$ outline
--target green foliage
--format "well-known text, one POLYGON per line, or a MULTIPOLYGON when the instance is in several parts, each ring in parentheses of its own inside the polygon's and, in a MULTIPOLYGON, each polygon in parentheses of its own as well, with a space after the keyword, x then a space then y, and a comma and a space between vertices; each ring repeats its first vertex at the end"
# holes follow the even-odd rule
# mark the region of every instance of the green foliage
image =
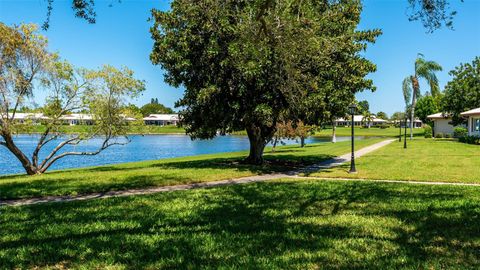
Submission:
POLYGON ((152 114, 171 114, 175 113, 172 109, 165 106, 163 104, 155 103, 155 101, 152 103, 146 104, 142 106, 140 110, 144 117, 152 114))
POLYGON ((363 114, 366 113, 370 114, 370 110, 368 101, 366 100, 362 100, 364 101, 359 101, 358 103, 358 107, 357 109, 359 114, 363 114))
POLYGON ((454 130, 453 136, 456 138, 460 138, 468 135, 468 131, 467 128, 463 127, 455 127, 454 130))
POLYGON ((472 144, 480 144, 480 136, 476 135, 464 135, 466 136, 459 137, 459 141, 463 143, 472 144))
POLYGON ((440 101, 441 97, 434 98, 432 95, 428 94, 420 97, 417 102, 415 108, 415 116, 419 118, 423 123, 427 123, 431 121, 427 118, 427 116, 436 113, 440 111, 440 101))
POLYGON ((433 134, 432 128, 431 126, 427 124, 426 126, 425 124, 424 131, 424 137, 427 138, 432 138, 433 134))
POLYGON ((435 138, 444 138, 444 134, 440 132, 439 132, 435 134, 435 138))
POLYGON ((471 63, 461 64, 451 71, 448 74, 454 78, 445 86, 445 95, 442 101, 443 112, 452 114, 452 119, 454 124, 460 124, 466 122, 459 114, 463 112, 472 109, 480 107, 480 85, 479 81, 480 75, 480 57, 476 57, 471 63))
POLYGON ((404 121, 405 119, 405 112, 394 112, 391 117, 391 120, 404 121))
POLYGON ((381 119, 388 120, 389 118, 387 114, 385 112, 381 111, 377 113, 376 116, 376 117, 381 119))
POLYGON ((277 121, 295 121, 301 120, 309 125, 330 121, 333 116, 345 113, 345 103, 352 101, 356 92, 373 88, 372 81, 363 77, 375 70, 376 66, 358 54, 365 49, 368 42, 374 42, 380 31, 357 31, 361 9, 360 2, 351 0, 339 2, 297 1, 293 0, 265 1, 209 0, 204 1, 178 0, 172 2, 170 11, 154 10, 152 14, 155 22, 151 30, 155 44, 150 58, 154 64, 160 64, 166 72, 165 80, 173 86, 184 85, 186 94, 175 105, 183 109, 181 115, 188 134, 195 138, 213 138, 220 130, 220 134, 246 130, 252 146, 249 161, 260 162, 264 146, 274 135, 277 121))

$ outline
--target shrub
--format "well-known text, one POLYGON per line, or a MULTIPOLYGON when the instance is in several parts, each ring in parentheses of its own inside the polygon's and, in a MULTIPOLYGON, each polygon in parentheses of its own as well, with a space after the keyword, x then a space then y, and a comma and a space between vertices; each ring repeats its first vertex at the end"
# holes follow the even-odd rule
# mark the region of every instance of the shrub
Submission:
POLYGON ((476 135, 472 135, 472 136, 467 135, 459 138, 459 142, 470 144, 480 144, 480 136, 476 135))
POLYGON ((432 127, 429 125, 425 125, 424 132, 424 137, 427 138, 432 138, 432 127))
POLYGON ((452 137, 449 133, 445 133, 444 136, 444 138, 451 138, 452 137))
POLYGON ((435 138, 443 138, 444 137, 443 133, 438 132, 440 133, 435 134, 435 138))
POLYGON ((466 128, 462 127, 456 127, 454 128, 454 132, 453 134, 454 138, 460 138, 468 135, 468 130, 466 128))

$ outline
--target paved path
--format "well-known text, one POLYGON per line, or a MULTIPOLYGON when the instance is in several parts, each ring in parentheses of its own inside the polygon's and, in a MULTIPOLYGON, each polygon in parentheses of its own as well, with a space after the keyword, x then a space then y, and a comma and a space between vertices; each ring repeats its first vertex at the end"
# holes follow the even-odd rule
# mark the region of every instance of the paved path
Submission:
MULTIPOLYGON (((255 182, 261 182, 269 180, 292 177, 303 178, 313 178, 311 177, 301 177, 297 175, 300 173, 307 173, 340 165, 350 160, 350 153, 322 162, 316 165, 307 167, 299 170, 284 173, 280 173, 252 176, 234 179, 209 182, 190 184, 169 186, 127 190, 117 191, 112 191, 100 193, 94 193, 85 195, 71 196, 50 196, 37 198, 8 200, 0 201, 0 206, 15 206, 30 205, 42 203, 57 202, 80 201, 101 198, 105 198, 136 195, 140 195, 156 193, 209 187, 213 187, 234 184, 239 184, 255 182)), ((389 139, 363 148, 355 152, 356 157, 360 157, 378 149, 396 140, 394 139, 389 139)), ((400 181, 390 181, 393 182, 404 182, 400 181)), ((432 182, 427 182, 428 184, 432 184, 432 182)), ((318 179, 326 179, 324 178, 315 178, 318 179)), ((337 179, 340 180, 348 180, 346 179, 337 179)))

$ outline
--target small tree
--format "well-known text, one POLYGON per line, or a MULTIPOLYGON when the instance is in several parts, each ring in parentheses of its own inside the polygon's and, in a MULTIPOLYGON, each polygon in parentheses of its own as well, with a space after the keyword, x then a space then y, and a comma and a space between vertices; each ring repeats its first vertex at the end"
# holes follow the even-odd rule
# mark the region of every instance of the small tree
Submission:
POLYGON ((429 123, 429 125, 431 121, 426 117, 429 115, 439 112, 440 108, 440 107, 439 103, 441 98, 440 94, 435 98, 431 95, 428 92, 427 95, 423 96, 419 98, 415 107, 415 116, 419 118, 423 123, 429 123))
POLYGON ((37 34, 37 28, 33 25, 22 25, 18 27, 9 27, 0 23, 0 58, 0 134, 2 139, 0 145, 6 147, 21 163, 27 174, 31 175, 44 173, 52 165, 59 160, 67 156, 78 155, 95 155, 113 145, 127 143, 126 130, 127 122, 124 114, 125 98, 130 97, 136 97, 144 88, 144 83, 133 78, 133 72, 126 68, 120 70, 110 66, 106 66, 96 71, 75 68, 66 61, 60 61, 57 56, 48 53, 46 49, 47 41, 43 36, 37 34), (18 147, 13 138, 15 134, 31 129, 32 121, 18 122, 15 117, 18 110, 27 100, 34 97, 35 85, 47 92, 47 96, 44 107, 40 110, 47 118, 41 119, 46 129, 40 136, 37 144, 30 158, 18 147), (93 117, 94 123, 85 134, 68 135, 64 133, 62 116, 67 113, 81 110, 87 112, 93 117), (83 141, 88 140, 95 137, 103 137, 103 142, 96 151, 89 152, 61 151, 66 145, 77 145, 83 141), (61 141, 45 158, 41 159, 39 155, 44 146, 55 141, 61 141))

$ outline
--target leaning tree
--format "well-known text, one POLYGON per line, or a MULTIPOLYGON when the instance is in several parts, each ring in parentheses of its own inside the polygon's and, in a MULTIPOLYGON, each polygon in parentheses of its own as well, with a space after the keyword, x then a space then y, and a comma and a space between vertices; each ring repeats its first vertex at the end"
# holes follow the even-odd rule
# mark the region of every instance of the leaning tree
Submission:
POLYGON ((132 71, 126 68, 118 69, 111 66, 105 66, 97 70, 91 70, 75 68, 67 62, 60 60, 58 56, 47 51, 47 42, 46 38, 38 34, 36 25, 23 25, 10 27, 0 23, 0 146, 6 147, 21 163, 27 174, 31 175, 44 173, 53 164, 64 157, 76 155, 95 155, 113 145, 124 144, 129 141, 126 135, 127 117, 124 110, 126 98, 137 96, 144 88, 144 83, 134 78, 132 71), (93 124, 86 131, 79 134, 67 135, 64 126, 64 115, 76 111, 81 111, 90 115, 93 119, 93 124), (40 135, 33 153, 26 153, 19 148, 14 139, 16 134, 28 132, 40 122, 44 130, 40 135), (18 120, 17 114, 20 108, 41 91, 46 95, 45 104, 40 111, 41 115, 30 114, 26 119, 18 120), (69 146, 94 138, 102 138, 102 142, 95 151, 74 151, 64 150, 69 146), (46 145, 57 143, 50 152, 41 155, 46 145))
POLYGON ((191 138, 209 139, 217 135, 246 129, 250 143, 250 153, 245 162, 260 165, 263 161, 262 154, 267 143, 272 139, 279 121, 303 122, 308 125, 321 122, 326 117, 326 97, 329 92, 347 92, 346 96, 352 100, 355 93, 371 86, 371 81, 363 79, 366 74, 375 70, 375 66, 358 54, 366 48, 366 42, 374 42, 380 32, 376 30, 370 31, 357 31, 361 9, 361 3, 355 0, 333 1, 260 0, 256 1, 238 0, 175 0, 168 11, 153 10, 154 26, 150 29, 155 42, 151 56, 152 63, 161 65, 165 71, 165 81, 176 87, 183 86, 186 94, 175 105, 181 109, 182 122, 191 138))
POLYGON ((425 60, 423 54, 418 54, 414 67, 414 74, 408 76, 403 80, 402 87, 403 93, 407 103, 407 99, 412 98, 411 103, 406 106, 411 105, 410 116, 410 138, 413 139, 413 127, 414 123, 415 109, 417 98, 421 96, 420 88, 420 84, 419 79, 422 78, 426 80, 430 87, 430 92, 435 95, 438 93, 439 86, 438 85, 438 80, 435 73, 436 71, 440 71, 443 69, 437 62, 425 60))

